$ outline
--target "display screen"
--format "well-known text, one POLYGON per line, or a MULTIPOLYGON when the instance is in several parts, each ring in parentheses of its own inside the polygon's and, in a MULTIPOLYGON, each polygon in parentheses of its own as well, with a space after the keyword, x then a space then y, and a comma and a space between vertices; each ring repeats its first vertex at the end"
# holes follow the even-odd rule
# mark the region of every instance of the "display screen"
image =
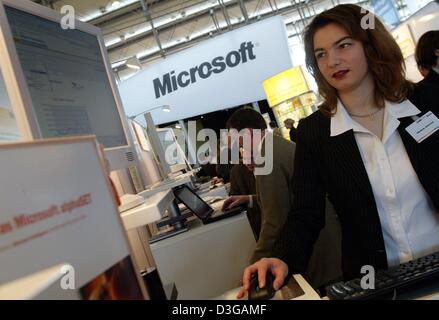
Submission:
POLYGON ((184 186, 174 192, 175 196, 182 202, 185 204, 188 209, 189 209, 197 216, 201 219, 205 218, 212 212, 212 208, 208 205, 188 188, 184 186))
POLYGON ((109 148, 128 145, 120 117, 107 74, 101 50, 96 36, 79 30, 73 29, 64 30, 59 23, 49 20, 9 7, 5 6, 7 17, 9 22, 21 65, 28 87, 40 130, 43 138, 95 134, 100 143, 109 148))

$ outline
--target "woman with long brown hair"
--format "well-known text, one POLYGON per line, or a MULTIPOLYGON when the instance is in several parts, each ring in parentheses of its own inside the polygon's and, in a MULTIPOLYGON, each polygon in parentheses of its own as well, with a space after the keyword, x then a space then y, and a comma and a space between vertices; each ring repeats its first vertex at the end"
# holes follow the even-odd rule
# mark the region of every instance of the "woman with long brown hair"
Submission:
POLYGON ((249 288, 251 275, 257 272, 260 286, 264 287, 266 271, 271 272, 275 277, 273 285, 276 290, 281 286, 288 274, 301 273, 305 270, 315 242, 325 223, 325 196, 328 195, 338 214, 342 229, 342 267, 345 280, 359 276, 362 266, 371 265, 379 270, 408 261, 439 250, 439 132, 430 131, 428 137, 413 136, 405 129, 429 111, 439 116, 439 104, 434 87, 416 86, 405 79, 405 69, 403 57, 396 42, 380 21, 369 12, 355 5, 339 5, 316 16, 306 28, 304 38, 307 67, 316 79, 320 93, 325 100, 318 111, 300 122, 298 128, 293 187, 294 196, 293 207, 284 231, 276 244, 278 255, 260 260, 246 269, 243 278, 243 287, 238 296, 242 297, 249 288), (373 24, 366 22, 374 18, 373 24))

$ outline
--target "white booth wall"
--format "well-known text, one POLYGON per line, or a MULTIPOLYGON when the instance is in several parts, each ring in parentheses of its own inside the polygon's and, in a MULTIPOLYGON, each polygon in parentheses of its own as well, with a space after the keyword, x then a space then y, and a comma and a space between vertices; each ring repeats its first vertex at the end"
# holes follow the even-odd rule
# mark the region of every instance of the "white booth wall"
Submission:
POLYGON ((406 71, 406 78, 414 82, 422 81, 422 77, 418 70, 414 54, 414 49, 421 36, 426 32, 432 30, 439 30, 439 3, 431 2, 415 13, 391 32, 395 38, 400 38, 400 41, 413 41, 413 47, 409 55, 405 57, 406 71))

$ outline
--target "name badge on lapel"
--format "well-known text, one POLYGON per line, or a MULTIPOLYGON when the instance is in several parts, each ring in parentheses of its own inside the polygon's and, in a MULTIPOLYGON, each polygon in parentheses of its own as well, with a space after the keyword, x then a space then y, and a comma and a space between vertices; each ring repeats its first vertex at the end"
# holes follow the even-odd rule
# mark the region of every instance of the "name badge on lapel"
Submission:
POLYGON ((439 129, 439 119, 430 111, 417 119, 410 125, 406 129, 407 132, 419 143, 426 139, 439 129))

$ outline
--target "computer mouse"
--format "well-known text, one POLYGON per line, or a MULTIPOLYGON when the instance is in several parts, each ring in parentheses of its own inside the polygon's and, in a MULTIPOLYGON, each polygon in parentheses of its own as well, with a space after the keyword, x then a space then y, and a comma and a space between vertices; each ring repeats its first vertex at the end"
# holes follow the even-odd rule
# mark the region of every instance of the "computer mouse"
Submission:
POLYGON ((266 279, 265 286, 262 288, 259 287, 259 283, 257 274, 254 274, 251 280, 250 284, 250 288, 248 294, 248 300, 267 300, 271 299, 275 295, 275 291, 273 287, 274 278, 272 274, 268 271, 266 274, 266 279))

